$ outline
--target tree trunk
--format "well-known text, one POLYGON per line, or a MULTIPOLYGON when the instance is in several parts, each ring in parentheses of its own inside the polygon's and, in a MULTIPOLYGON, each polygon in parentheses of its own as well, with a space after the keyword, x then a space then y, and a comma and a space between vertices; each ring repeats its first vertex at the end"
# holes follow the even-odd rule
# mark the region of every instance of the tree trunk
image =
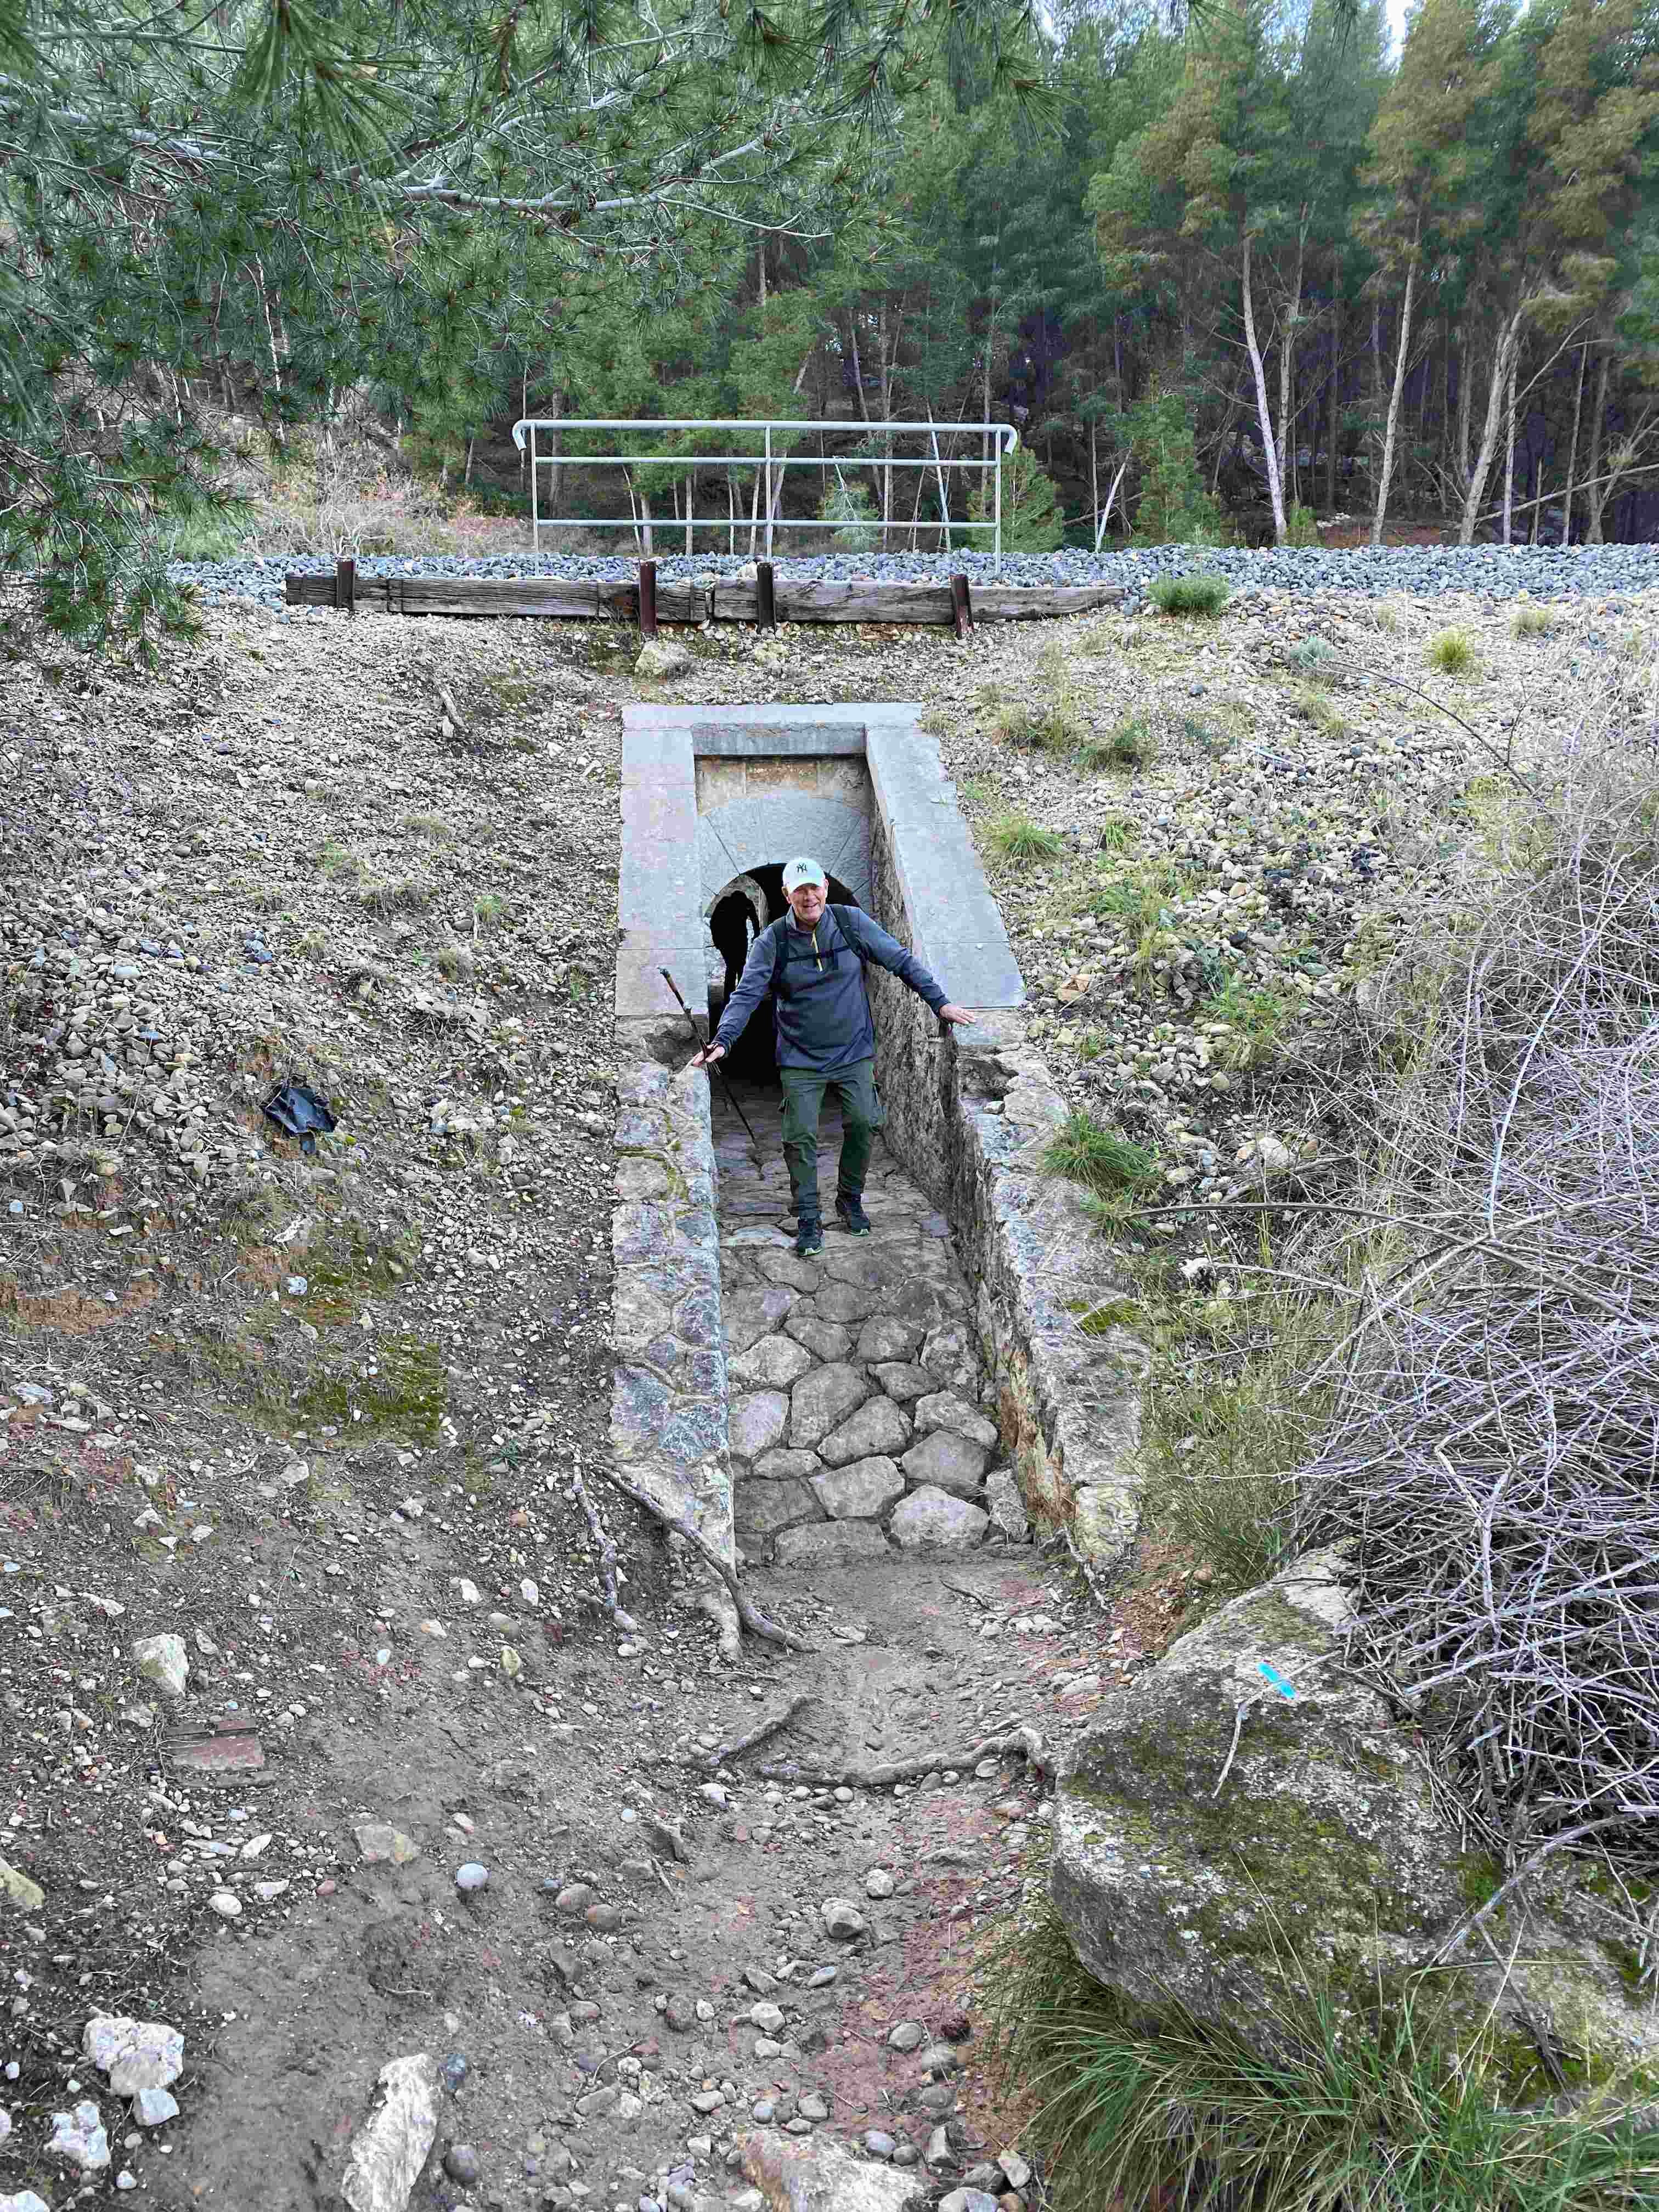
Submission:
POLYGON ((1603 352, 1599 362, 1597 386, 1592 410, 1591 442, 1586 490, 1588 514, 1585 544, 1603 544, 1603 514, 1608 487, 1602 481, 1601 453, 1611 357, 1610 350, 1603 352))
POLYGON ((1307 217, 1305 208, 1298 238, 1292 294, 1280 346, 1279 427, 1281 457, 1288 452, 1288 474, 1292 488, 1291 503, 1297 503, 1295 489, 1297 483, 1294 429, 1295 416, 1292 407, 1296 341, 1301 311, 1307 217))
POLYGON ((1456 431, 1455 461, 1458 482, 1467 493, 1470 475, 1469 448, 1473 392, 1472 357, 1473 347, 1465 325, 1458 346, 1459 377, 1456 431))
POLYGON ((1512 359, 1510 372, 1505 412, 1506 422, 1505 471, 1503 510, 1503 543, 1506 548, 1512 543, 1513 498, 1516 422, 1516 368, 1512 359))
POLYGON ((1532 513, 1528 539, 1529 545, 1535 547, 1539 542, 1540 514, 1543 502, 1541 496, 1541 481, 1542 459, 1540 454, 1534 462, 1531 504, 1532 513))
POLYGON ((1254 381, 1275 530, 1275 542, 1283 544, 1286 535, 1286 524, 1279 457, 1271 416, 1263 363, 1255 331, 1251 279, 1251 243, 1248 232, 1244 237, 1242 265, 1242 296, 1245 342, 1254 381))
POLYGON ((1328 514, 1336 513, 1338 470, 1339 411, 1339 392, 1340 375, 1341 260, 1340 249, 1335 255, 1333 289, 1332 357, 1329 393, 1327 468, 1327 506, 1328 514))
POLYGON ((464 488, 470 489, 472 479, 477 434, 475 428, 468 432, 463 479, 464 488))
POLYGON ((1577 383, 1565 483, 1563 537, 1563 548, 1571 544, 1577 455, 1581 424, 1583 396, 1588 352, 1587 339, 1581 346, 1580 365, 1577 383))
POLYGON ((1510 393, 1512 376, 1521 335, 1521 316, 1518 309, 1499 323, 1480 441, 1470 474, 1460 523, 1459 543, 1464 545, 1472 544, 1487 478, 1495 454, 1505 405, 1510 393))
POLYGON ((1370 535, 1371 548, 1381 547, 1391 479, 1398 421, 1407 369, 1417 264, 1417 248, 1419 232, 1414 233, 1411 254, 1407 264, 1407 279, 1401 318, 1396 359, 1384 430, 1382 451, 1379 466, 1370 535))

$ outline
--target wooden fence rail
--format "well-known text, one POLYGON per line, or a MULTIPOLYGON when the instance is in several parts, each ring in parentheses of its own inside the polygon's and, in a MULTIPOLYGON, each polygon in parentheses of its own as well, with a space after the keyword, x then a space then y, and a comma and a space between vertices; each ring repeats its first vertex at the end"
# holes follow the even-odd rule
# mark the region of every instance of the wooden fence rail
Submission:
POLYGON ((759 563, 755 579, 720 579, 708 584, 659 578, 653 563, 642 563, 639 580, 596 582, 548 578, 362 577, 344 560, 332 575, 289 574, 284 580, 287 605, 399 614, 617 620, 639 624, 651 635, 657 625, 727 621, 768 627, 778 623, 866 623, 954 626, 961 635, 977 623, 1050 618, 1117 604, 1125 597, 1125 586, 1107 584, 1022 586, 997 582, 974 585, 963 574, 934 584, 878 580, 802 581, 777 578, 771 563, 759 563))

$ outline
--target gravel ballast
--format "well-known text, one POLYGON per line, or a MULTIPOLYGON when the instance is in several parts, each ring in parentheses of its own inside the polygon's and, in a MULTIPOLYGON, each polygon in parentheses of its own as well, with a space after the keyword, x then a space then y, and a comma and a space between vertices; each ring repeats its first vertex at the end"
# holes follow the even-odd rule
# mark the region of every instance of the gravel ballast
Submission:
MULTIPOLYGON (((1222 575, 1237 590, 1352 593, 1368 598, 1476 595, 1495 599, 1625 596, 1659 588, 1659 545, 1611 544, 1595 547, 1399 547, 1370 550, 1201 549, 1179 544, 1094 555, 1069 549, 1049 555, 1005 555, 1000 574, 1004 583, 1032 586, 1118 583, 1129 586, 1131 608, 1158 578, 1202 570, 1222 575)), ((636 574, 636 556, 521 556, 360 559, 359 576, 543 577, 593 581, 626 580, 636 574)), ((988 552, 973 551, 939 556, 927 553, 853 554, 776 559, 778 575, 799 580, 933 581, 957 573, 988 581, 998 572, 988 552)), ((170 564, 173 580, 196 585, 207 604, 246 598, 280 608, 285 574, 330 574, 331 561, 293 557, 170 564)), ((736 574, 748 564, 747 555, 658 555, 659 578, 736 574)))

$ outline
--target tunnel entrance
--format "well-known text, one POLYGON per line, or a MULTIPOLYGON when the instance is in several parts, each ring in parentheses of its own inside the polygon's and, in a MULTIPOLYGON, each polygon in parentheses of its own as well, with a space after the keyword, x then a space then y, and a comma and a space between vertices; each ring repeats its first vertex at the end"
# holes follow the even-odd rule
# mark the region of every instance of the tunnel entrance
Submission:
POLYGON ((1135 1393, 1127 1331, 1081 1335, 1075 1316, 1121 1287, 1080 1197, 1042 1172, 1043 1151, 1066 1109, 1025 1034, 1020 974, 936 746, 912 705, 631 706, 624 713, 617 1010, 620 1060, 613 1298, 618 1362, 611 1445, 629 1486, 734 1565, 742 1557, 806 1568, 1028 1539, 1027 1505, 1102 1559, 1115 1558, 1133 1533, 1135 1393), (975 1025, 945 1032, 927 1003, 877 963, 866 967, 884 1128, 863 1174, 872 1233, 856 1236, 832 1215, 844 1157, 833 1110, 820 1123, 817 1176, 826 1243, 817 1257, 795 1252, 769 1012, 757 1010, 732 1075, 755 1138, 730 1109, 724 1083, 688 1069, 690 1038, 664 972, 717 1017, 758 933, 783 915, 782 865, 805 853, 824 867, 832 903, 860 907, 917 957, 975 1025))
MULTIPOLYGON (((711 1036, 739 978, 750 950, 762 930, 786 915, 789 908, 782 887, 783 861, 773 861, 755 866, 722 886, 707 904, 710 957, 708 971, 708 1007, 711 1036)), ((763 1003, 754 1013, 730 1055, 726 1070, 732 1078, 763 1089, 779 1090, 775 1032, 769 1004, 763 1003)), ((860 905, 851 887, 831 872, 828 879, 828 902, 845 906, 860 905)))

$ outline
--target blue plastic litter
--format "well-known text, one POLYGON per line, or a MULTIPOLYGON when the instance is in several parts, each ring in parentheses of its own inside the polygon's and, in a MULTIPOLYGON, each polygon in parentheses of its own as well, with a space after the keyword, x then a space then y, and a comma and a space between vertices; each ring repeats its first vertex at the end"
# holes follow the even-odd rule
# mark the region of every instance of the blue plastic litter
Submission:
POLYGON ((262 1106, 264 1115, 289 1134, 297 1137, 302 1152, 308 1154, 315 1152, 317 1133, 331 1133, 336 1127, 336 1115, 327 1102, 303 1084, 289 1081, 278 1084, 262 1106))

